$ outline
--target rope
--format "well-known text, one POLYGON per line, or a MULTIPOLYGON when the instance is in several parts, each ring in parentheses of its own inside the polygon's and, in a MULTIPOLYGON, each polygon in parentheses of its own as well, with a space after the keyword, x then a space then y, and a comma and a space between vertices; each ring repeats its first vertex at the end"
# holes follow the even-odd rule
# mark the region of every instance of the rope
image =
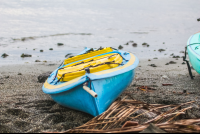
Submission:
MULTIPOLYGON (((92 61, 94 61, 94 59, 89 60, 91 61, 85 62, 83 61, 72 66, 68 66, 70 67, 73 67, 81 64, 88 63, 92 61)), ((117 52, 116 54, 115 54, 108 56, 97 59, 96 61, 99 60, 103 59, 108 58, 108 59, 118 54, 117 52)), ((67 68, 68 67, 64 67, 62 68, 61 68, 58 70, 63 69, 67 68)), ((120 56, 123 58, 121 55, 120 56)))
MULTIPOLYGON (((108 64, 112 64, 125 65, 123 63, 119 64, 121 63, 115 63, 115 61, 110 61, 112 62, 105 62, 100 64, 94 65, 96 66, 90 65, 89 68, 92 67, 96 67, 102 65, 108 64)), ((56 85, 59 81, 60 82, 61 78, 62 80, 65 74, 68 74, 73 72, 70 72, 62 74, 62 77, 61 75, 60 79, 58 79, 55 83, 56 85)), ((93 59, 87 62, 85 62, 83 61, 72 66, 69 67, 71 67, 86 63, 93 61, 93 59)), ((58 73, 58 70, 63 69, 66 67, 61 67, 63 68, 58 69, 56 73, 55 77, 51 83, 55 80, 58 73)), ((99 60, 104 58, 108 58, 106 57, 110 58, 114 56, 115 55, 117 54, 115 54, 110 56, 109 56, 98 59, 99 60)), ((129 61, 125 59, 121 54, 117 53, 118 54, 124 59, 122 60, 129 61)), ((85 70, 85 68, 75 71, 74 72, 85 70)), ((100 50, 103 48, 99 48, 100 50)), ((59 66, 60 67, 63 63, 59 66)))
POLYGON ((58 68, 63 65, 64 61, 63 61, 58 68))
POLYGON ((92 81, 88 76, 87 78, 89 79, 90 88, 91 90, 91 85, 92 81))
POLYGON ((54 78, 50 83, 50 84, 53 83, 57 76, 58 72, 58 69, 54 78))
MULTIPOLYGON (((89 68, 92 67, 96 67, 102 65, 109 64, 113 64, 124 65, 119 63, 114 63, 114 61, 111 62, 107 62, 95 65, 95 66, 92 65, 88 66, 89 68)), ((84 68, 76 71, 72 71, 75 72, 81 71, 86 69, 84 68)), ((69 73, 64 73, 64 76, 66 74, 73 73, 71 72, 67 72, 69 73)))
MULTIPOLYGON (((187 47, 188 46, 193 45, 200 44, 200 43, 192 43, 194 44, 190 44, 185 47, 185 56, 183 57, 183 61, 186 61, 188 69, 189 74, 192 80, 195 76, 193 76, 190 65, 189 66, 189 62, 190 61, 186 60, 187 53, 186 55, 187 47)), ((196 49, 194 50, 198 49, 199 46, 198 46, 194 48, 196 49)))
POLYGON ((189 46, 199 44, 199 46, 197 46, 196 45, 195 50, 200 49, 198 48, 200 45, 200 43, 193 43, 186 46, 189 46))
MULTIPOLYGON (((90 65, 89 68, 92 67, 96 67, 102 65, 109 64, 113 64, 124 65, 119 63, 113 63, 116 61, 111 61, 113 62, 107 62, 100 64, 98 64, 94 66, 90 65)), ((54 85, 58 83, 59 81, 60 83, 60 81, 64 76, 66 74, 72 73, 73 72, 70 72, 62 74, 62 76, 61 76, 59 80, 58 78, 58 80, 54 85)), ((83 68, 83 69, 75 71, 74 72, 85 70, 85 68, 83 68)), ((56 74, 56 76, 57 76, 57 75, 56 74)))
MULTIPOLYGON (((58 78, 58 82, 57 80, 54 85, 55 85, 59 82, 60 82, 61 79, 63 79, 63 78, 65 74, 62 74, 61 78, 59 79, 58 78)), ((56 76, 57 76, 57 75, 56 74, 56 76)))

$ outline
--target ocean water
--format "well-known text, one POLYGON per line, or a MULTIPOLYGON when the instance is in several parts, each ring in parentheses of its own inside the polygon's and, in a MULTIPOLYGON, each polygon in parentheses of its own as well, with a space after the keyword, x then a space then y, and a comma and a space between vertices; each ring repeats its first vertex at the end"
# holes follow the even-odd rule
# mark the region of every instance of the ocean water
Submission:
POLYGON ((118 48, 119 44, 123 46, 123 50, 131 52, 136 55, 139 59, 159 57, 168 57, 173 53, 176 55, 182 56, 184 54, 179 51, 183 51, 186 45, 188 38, 193 34, 200 31, 200 24, 197 20, 200 16, 200 0, 116 0, 36 0, 0 0, 0 56, 6 52, 9 56, 5 58, 0 57, 0 61, 0 65, 15 64, 23 64, 26 62, 32 63, 36 60, 56 61, 60 62, 64 59, 66 54, 71 53, 76 54, 80 52, 86 47, 99 48, 100 46, 105 47, 111 47, 118 48), (21 58, 21 53, 30 54, 33 56, 26 58, 21 58), (131 40, 138 44, 136 48, 132 46, 133 42, 128 45, 124 45, 131 40), (145 42, 149 44, 149 47, 145 47, 141 44, 145 42), (63 43, 63 46, 58 46, 57 43, 63 43), (159 52, 158 49, 166 49, 162 52, 159 52), (49 48, 53 48, 53 50, 49 50, 49 48), (39 51, 43 49, 43 53, 39 51))

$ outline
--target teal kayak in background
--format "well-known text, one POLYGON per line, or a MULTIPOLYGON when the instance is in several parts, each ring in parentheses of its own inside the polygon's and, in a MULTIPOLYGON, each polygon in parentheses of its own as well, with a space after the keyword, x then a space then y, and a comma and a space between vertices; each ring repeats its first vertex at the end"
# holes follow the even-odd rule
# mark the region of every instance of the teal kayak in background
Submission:
MULTIPOLYGON (((122 64, 115 68, 101 71, 93 73, 88 72, 84 75, 80 77, 64 82, 59 81, 56 77, 59 68, 61 68, 66 65, 62 66, 53 71, 44 84, 42 88, 43 92, 50 95, 53 100, 59 104, 66 107, 85 112, 90 114, 94 116, 100 115, 102 113, 107 110, 107 109, 117 98, 131 83, 134 78, 135 74, 135 68, 139 65, 139 61, 137 57, 131 53, 119 50, 114 50, 106 54, 113 53, 118 53, 123 59, 122 64)), ((84 53, 88 50, 86 49, 80 53, 84 53)))
MULTIPOLYGON (((188 54, 189 60, 192 66, 197 73, 200 74, 200 32, 199 32, 195 34, 190 37, 187 42, 187 49, 186 47, 188 54)), ((194 76, 192 76, 191 70, 189 65, 187 61, 188 67, 188 68, 191 78, 193 79, 194 76)), ((187 56, 183 57, 186 58, 186 57, 187 56)))

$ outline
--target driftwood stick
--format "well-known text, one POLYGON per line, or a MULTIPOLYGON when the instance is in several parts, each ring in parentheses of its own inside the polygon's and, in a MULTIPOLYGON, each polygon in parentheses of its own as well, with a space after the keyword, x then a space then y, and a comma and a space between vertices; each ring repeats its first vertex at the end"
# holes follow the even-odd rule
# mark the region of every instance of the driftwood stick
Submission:
POLYGON ((103 115, 99 117, 98 120, 102 119, 103 118, 108 114, 106 113, 113 111, 118 108, 121 104, 123 102, 119 101, 118 102, 107 110, 102 114, 103 115))
MULTIPOLYGON (((117 116, 118 117, 124 116, 127 111, 129 111, 129 109, 125 109, 124 111, 117 116)), ((112 123, 110 124, 105 124, 105 126, 101 129, 103 130, 104 129, 108 129, 111 125, 112 127, 112 123)), ((113 122, 114 124, 120 120, 120 117, 117 121, 116 119, 112 120, 115 122, 113 122)))
POLYGON ((163 117, 168 117, 174 115, 181 114, 185 114, 185 112, 174 112, 176 113, 172 113, 164 115, 163 117))
POLYGON ((138 115, 134 117, 130 117, 128 118, 134 119, 140 116, 145 114, 146 113, 151 112, 149 111, 145 111, 147 112, 143 112, 143 113, 138 115))
POLYGON ((196 123, 200 123, 200 119, 186 119, 184 120, 180 120, 173 123, 173 124, 178 125, 191 125, 196 123))
POLYGON ((124 96, 126 97, 122 98, 121 102, 122 101, 124 101, 128 96, 124 96))
MULTIPOLYGON (((181 105, 177 105, 179 106, 175 107, 172 109, 158 116, 161 118, 157 118, 155 121, 157 125, 158 124, 164 119, 165 119, 164 115, 171 113, 172 113, 180 107, 181 105)), ((183 105, 185 104, 181 104, 183 105)))
POLYGON ((179 113, 182 112, 183 112, 187 110, 192 108, 193 107, 188 107, 183 109, 177 114, 166 122, 169 122, 179 115, 181 114, 179 113))
POLYGON ((118 101, 120 100, 116 101, 106 110, 106 111, 101 114, 101 116, 96 120, 102 119, 100 118, 104 118, 105 115, 113 109, 113 107, 117 107, 115 106, 120 105, 118 104, 122 102, 118 101))
POLYGON ((142 131, 148 127, 149 126, 137 126, 137 127, 129 129, 130 130, 118 131, 111 131, 108 133, 131 133, 138 132, 142 131))
MULTIPOLYGON (((149 126, 138 126, 136 127, 132 127, 128 129, 124 129, 120 128, 121 129, 115 129, 101 130, 87 130, 84 132, 89 133, 128 133, 133 132, 131 133, 135 132, 139 132, 142 131, 148 127, 149 126)), ((82 130, 75 131, 76 133, 84 131, 84 129, 82 130)))
MULTIPOLYGON (((110 115, 114 113, 112 112, 115 112, 116 109, 115 109, 107 115, 104 119, 110 118, 109 117, 110 115)), ((119 114, 123 112, 126 108, 125 106, 124 108, 119 111, 115 116, 117 116, 117 114, 119 114)))
MULTIPOLYGON (((124 128, 117 128, 113 129, 101 130, 87 129, 77 129, 73 131, 72 130, 67 132, 76 132, 76 133, 79 132, 83 132, 84 131, 88 133, 112 133, 116 131, 120 131, 119 132, 121 131, 122 134, 124 131, 137 128, 138 127, 126 127, 124 128)), ((144 129, 141 127, 144 127, 144 126, 139 126, 141 130, 141 128, 144 129)), ((145 128, 146 127, 147 127, 146 125, 145 128)), ((64 131, 66 132, 68 131, 64 131)))
MULTIPOLYGON (((164 116, 170 112, 168 111, 164 113, 159 115, 152 119, 142 124, 145 124, 143 125, 151 123, 154 121, 156 121, 160 119, 164 116)), ((157 122, 156 124, 158 124, 157 122)))
POLYGON ((103 124, 117 122, 115 120, 113 121, 109 121, 105 122, 95 123, 85 125, 75 128, 78 129, 80 128, 92 126, 99 125, 103 124))
POLYGON ((159 109, 168 107, 172 107, 176 106, 175 108, 172 109, 164 113, 159 115, 153 119, 150 120, 144 123, 145 124, 147 124, 153 122, 153 121, 157 121, 163 117, 166 117, 167 114, 172 112, 172 111, 177 109, 177 108, 181 106, 179 105, 177 106, 177 105, 164 105, 162 106, 156 107, 152 109, 149 110, 152 111, 159 109))
POLYGON ((152 110, 162 109, 163 108, 170 107, 174 107, 176 105, 164 105, 166 106, 161 106, 153 108, 152 110))
MULTIPOLYGON (((115 122, 116 119, 118 114, 123 113, 126 108, 121 109, 116 115, 115 113, 115 115, 113 119, 114 119, 115 122)), ((112 111, 108 114, 109 116, 120 106, 117 107, 112 111)), ((105 124, 103 128, 102 129, 102 130, 105 129, 108 124, 109 123, 105 124)), ((112 120, 113 121, 111 118, 110 122, 112 120)), ((105 122, 107 121, 102 121, 105 122)), ((108 117, 107 115, 106 117, 108 117)), ((121 103, 120 104, 121 106, 121 103)))
POLYGON ((129 109, 128 109, 126 113, 124 115, 123 114, 121 118, 119 118, 119 120, 113 124, 108 127, 109 128, 113 127, 120 123, 125 119, 126 119, 129 114, 135 109, 131 108, 129 109))
POLYGON ((81 126, 64 132, 69 133, 86 133, 126 133, 130 132, 132 133, 141 131, 148 127, 150 122, 154 122, 154 121, 158 124, 154 124, 158 127, 166 131, 167 132, 198 132, 198 128, 200 130, 200 126, 188 126, 189 123, 189 125, 200 122, 200 119, 195 119, 183 120, 177 121, 172 123, 171 121, 176 117, 180 115, 180 114, 184 114, 186 110, 190 109, 192 107, 183 108, 185 109, 177 110, 177 109, 184 105, 190 104, 194 102, 194 101, 189 102, 178 105, 173 105, 151 104, 147 104, 136 100, 132 100, 126 99, 127 97, 126 95, 122 100, 118 100, 113 103, 105 112, 89 121, 85 124, 81 126), (119 128, 120 127, 122 122, 123 122, 127 119, 132 120, 151 112, 152 113, 148 118, 156 117, 146 122, 142 125, 132 126, 131 127, 119 128), (170 107, 171 109, 163 113, 154 110, 165 108, 168 108, 166 107, 170 107), (129 117, 132 115, 139 110, 142 110, 142 113, 134 117, 129 117), (159 122, 166 120, 166 119, 170 117, 170 118, 167 122, 160 124, 159 122), (156 115, 153 114, 155 113, 156 115))

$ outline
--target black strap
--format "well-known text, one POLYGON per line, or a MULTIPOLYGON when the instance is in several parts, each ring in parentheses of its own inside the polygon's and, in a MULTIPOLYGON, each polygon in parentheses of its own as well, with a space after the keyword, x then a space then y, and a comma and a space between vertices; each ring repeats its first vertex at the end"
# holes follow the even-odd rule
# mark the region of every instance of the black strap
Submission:
POLYGON ((58 81, 56 81, 54 85, 55 85, 59 82, 60 82, 60 81, 64 76, 66 73, 65 74, 61 74, 63 75, 59 78, 61 79, 58 79, 58 81))
POLYGON ((122 63, 120 64, 121 63, 116 63, 113 61, 111 62, 106 62, 103 64, 113 64, 124 65, 122 63))
MULTIPOLYGON (((121 63, 115 63, 114 59, 113 61, 109 62, 105 62, 100 64, 98 64, 94 66, 90 65, 89 67, 81 69, 82 70, 76 70, 78 71, 85 70, 87 73, 89 71, 90 74, 90 67, 95 67, 106 64, 112 64, 125 65, 123 63, 119 64, 121 63), (88 71, 87 72, 87 70, 88 70, 88 71)), ((61 78, 60 79, 59 78, 57 82, 54 83, 57 84, 57 83, 61 81, 60 80, 63 78, 65 74, 71 73, 73 72, 70 72, 62 74, 61 78)), ((55 77, 51 83, 54 81, 57 76, 58 70, 55 76, 55 77)), ((57 70, 64 69, 64 67, 59 69, 57 70)), ((125 60, 119 53, 118 54, 125 60)), ((81 63, 77 63, 79 64, 82 64, 82 62, 81 63)), ((111 57, 114 55, 109 56, 111 57)), ((83 62, 83 63, 84 63, 85 62, 83 62)), ((76 65, 77 65, 77 64, 76 64, 76 65)))
POLYGON ((58 68, 63 65, 64 61, 63 61, 58 68))
MULTIPOLYGON (((190 68, 189 61, 188 60, 186 60, 186 52, 187 52, 187 46, 185 47, 185 56, 183 56, 183 61, 186 61, 187 64, 187 67, 188 67, 188 71, 191 78, 191 79, 194 79, 195 76, 192 75, 191 67, 190 68)), ((193 45, 193 44, 190 44, 190 45, 193 45)), ((189 46, 189 45, 188 46, 189 46)))
POLYGON ((90 89, 93 89, 91 88, 92 80, 88 77, 87 77, 89 80, 90 87, 89 85, 90 89))
POLYGON ((189 46, 199 44, 199 46, 197 46, 196 45, 195 50, 200 48, 198 48, 200 45, 200 43, 193 43, 186 46, 189 46))
POLYGON ((109 48, 112 48, 114 50, 118 50, 118 49, 111 47, 109 48))
POLYGON ((50 84, 53 83, 57 76, 58 72, 58 69, 54 78, 50 83, 50 84))
POLYGON ((88 73, 89 74, 90 73, 90 69, 91 68, 88 67, 84 68, 87 74, 88 73))

